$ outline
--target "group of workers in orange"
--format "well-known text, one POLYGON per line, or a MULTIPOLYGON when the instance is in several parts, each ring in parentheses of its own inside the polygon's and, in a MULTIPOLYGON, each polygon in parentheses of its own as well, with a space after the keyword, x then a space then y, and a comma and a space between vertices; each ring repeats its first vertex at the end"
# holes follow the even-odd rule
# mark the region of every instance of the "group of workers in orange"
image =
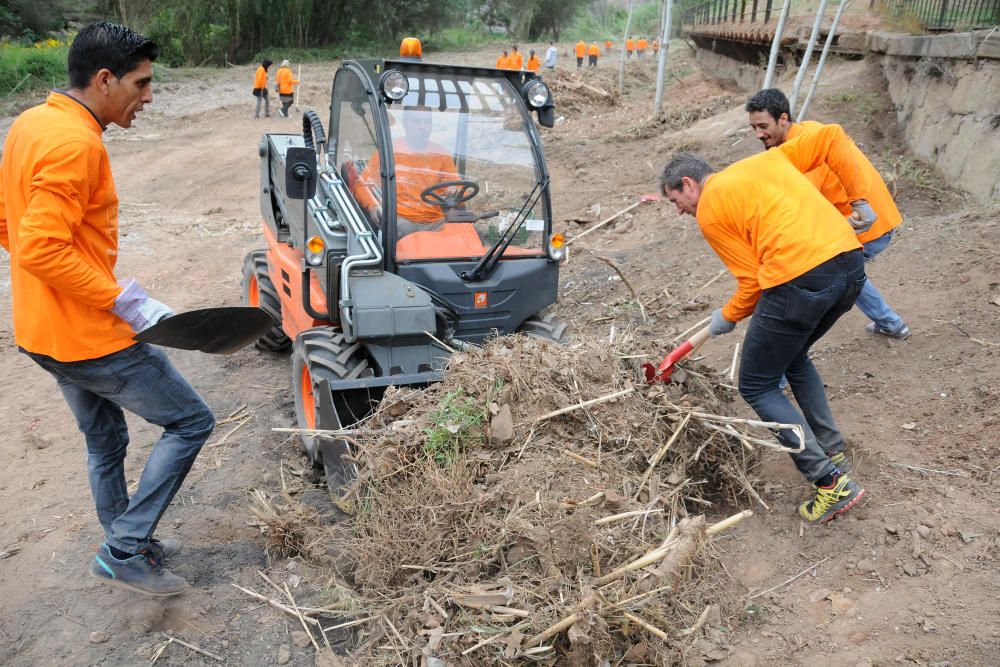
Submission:
MULTIPOLYGON (((276 91, 282 104, 278 112, 282 117, 289 117, 288 111, 294 100, 295 87, 301 82, 293 77, 289 60, 285 59, 281 63, 276 74, 276 91)), ((254 118, 259 118, 262 102, 263 102, 265 117, 269 117, 268 80, 268 69, 273 64, 271 60, 265 58, 256 70, 252 93, 257 99, 254 118)))
MULTIPOLYGON (((633 38, 631 36, 626 39, 625 48, 627 58, 631 58, 634 51, 638 58, 643 58, 646 52, 650 47, 650 42, 644 37, 633 38)), ((659 42, 657 38, 652 41, 652 50, 655 55, 659 50, 659 42)))
POLYGON ((739 321, 749 318, 739 370, 739 392, 762 420, 781 425, 776 434, 803 476, 814 485, 814 496, 799 506, 800 517, 811 524, 823 524, 856 505, 866 492, 854 478, 842 435, 834 419, 820 375, 809 356, 810 348, 855 304, 873 321, 866 328, 870 333, 900 340, 910 337, 910 328, 889 306, 867 278, 864 264, 886 248, 902 218, 879 172, 839 125, 792 121, 788 100, 779 89, 764 89, 752 96, 746 106, 751 126, 766 150, 716 171, 703 159, 690 153, 676 153, 664 168, 660 183, 663 194, 683 213, 694 216, 704 237, 736 279, 736 291, 726 304, 712 313, 709 333, 713 337, 733 331, 739 321), (787 382, 799 407, 795 409, 781 386, 787 382))
POLYGON ((534 49, 530 50, 527 62, 524 61, 523 55, 518 49, 518 45, 512 45, 510 51, 504 49, 496 62, 496 69, 526 70, 536 72, 540 68, 541 63, 534 49))

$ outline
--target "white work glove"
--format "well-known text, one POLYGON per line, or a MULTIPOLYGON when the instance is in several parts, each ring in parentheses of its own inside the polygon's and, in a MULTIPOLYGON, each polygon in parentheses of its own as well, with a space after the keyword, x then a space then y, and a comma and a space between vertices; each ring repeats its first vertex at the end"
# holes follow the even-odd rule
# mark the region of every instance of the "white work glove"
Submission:
POLYGON ((877 219, 877 215, 867 201, 862 198, 851 203, 852 213, 848 220, 856 234, 862 233, 870 229, 877 219))
POLYGON ((134 332, 138 333, 169 317, 174 316, 174 311, 164 304, 149 297, 145 291, 136 280, 132 278, 118 282, 124 288, 116 299, 111 313, 126 321, 134 332))
POLYGON ((712 312, 711 321, 709 327, 710 337, 714 337, 731 332, 735 329, 736 323, 728 320, 724 317, 721 309, 717 309, 712 312))

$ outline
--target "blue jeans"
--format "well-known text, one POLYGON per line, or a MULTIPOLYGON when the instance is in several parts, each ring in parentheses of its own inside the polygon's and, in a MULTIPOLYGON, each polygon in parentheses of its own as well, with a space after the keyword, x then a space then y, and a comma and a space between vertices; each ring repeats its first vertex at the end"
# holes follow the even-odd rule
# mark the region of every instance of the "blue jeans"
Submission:
MULTIPOLYGON (((862 251, 856 250, 841 254, 788 282, 762 291, 745 336, 739 379, 739 391, 762 420, 801 425, 805 436, 805 450, 791 456, 796 466, 809 481, 815 481, 834 471, 835 467, 827 453, 842 450, 844 443, 829 406, 822 380, 808 354, 810 347, 825 334, 840 317, 852 308, 866 281, 862 251), (801 414, 778 387, 782 375, 787 376, 801 414)), ((783 445, 798 448, 798 439, 792 431, 785 429, 776 434, 783 445)))
MULTIPOLYGON (((863 313, 881 329, 892 332, 899 330, 904 324, 904 320, 886 303, 883 297, 869 279, 858 297, 856 304, 863 313)), ((891 230, 885 234, 864 244, 863 253, 865 262, 869 262, 888 247, 895 230, 891 230)))
POLYGON ((50 357, 22 350, 44 369, 54 376, 86 440, 88 476, 99 520, 105 532, 107 544, 123 551, 136 554, 148 544, 161 517, 185 478, 202 446, 214 428, 215 417, 198 394, 175 369, 161 349, 141 342, 126 349, 100 358, 76 362, 60 362, 50 357), (123 408, 165 429, 151 451, 134 494, 129 498, 126 485, 124 465, 129 439, 123 408))

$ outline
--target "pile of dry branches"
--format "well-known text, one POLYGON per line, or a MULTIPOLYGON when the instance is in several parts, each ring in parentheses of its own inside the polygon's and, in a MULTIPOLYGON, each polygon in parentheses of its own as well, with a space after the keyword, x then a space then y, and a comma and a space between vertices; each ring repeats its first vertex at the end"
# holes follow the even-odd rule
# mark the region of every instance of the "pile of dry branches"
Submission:
POLYGON ((732 505, 761 501, 754 488, 758 446, 771 444, 749 433, 750 422, 725 416, 732 394, 694 366, 678 373, 679 385, 636 385, 635 351, 626 338, 613 349, 606 342, 588 341, 565 347, 532 338, 504 337, 479 350, 454 355, 445 381, 422 391, 390 388, 376 414, 351 432, 362 474, 344 501, 355 509, 349 531, 341 530, 335 550, 353 562, 342 577, 352 589, 351 613, 364 615, 352 654, 366 664, 506 664, 528 656, 547 664, 599 664, 603 660, 671 664, 682 654, 710 655, 724 644, 721 615, 726 613, 729 581, 712 555, 711 537, 749 514, 748 510, 711 524, 700 513, 733 514, 732 505))

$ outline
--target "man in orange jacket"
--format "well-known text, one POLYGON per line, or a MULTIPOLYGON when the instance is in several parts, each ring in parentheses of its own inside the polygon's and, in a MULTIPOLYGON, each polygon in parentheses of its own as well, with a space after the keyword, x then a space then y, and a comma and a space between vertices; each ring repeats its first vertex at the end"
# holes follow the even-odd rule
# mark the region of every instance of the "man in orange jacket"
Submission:
POLYGON ((509 69, 510 65, 510 58, 506 49, 505 48, 502 52, 501 56, 498 57, 495 67, 498 69, 509 69))
POLYGON ((276 86, 282 106, 279 112, 283 117, 289 117, 289 109, 294 100, 295 86, 299 85, 301 81, 294 79, 292 74, 289 60, 285 59, 282 62, 276 74, 276 86))
POLYGON ((807 352, 854 303, 866 280, 861 245, 849 224, 801 173, 825 163, 840 177, 852 202, 868 197, 869 180, 853 170, 852 142, 838 125, 830 125, 815 133, 786 143, 781 148, 744 159, 717 173, 703 160, 686 152, 675 156, 665 167, 661 182, 663 192, 681 213, 694 215, 707 241, 737 279, 737 291, 724 307, 713 312, 710 328, 712 337, 732 331, 738 321, 753 315, 745 337, 739 379, 739 392, 763 420, 799 426, 804 437, 802 443, 792 429, 782 429, 777 436, 784 445, 802 450, 791 455, 800 472, 816 486, 815 497, 798 508, 802 518, 814 524, 824 523, 854 506, 866 491, 833 463, 827 451, 843 448, 843 440, 832 415, 822 381, 807 352), (787 376, 802 412, 798 412, 778 386, 783 375, 787 376))
POLYGON ((605 53, 607 54, 610 50, 614 43, 610 40, 605 40, 604 45, 605 53))
POLYGON ((598 59, 600 55, 600 48, 597 42, 593 42, 590 46, 588 50, 588 67, 597 67, 598 63, 598 59))
POLYGON ((582 68, 583 60, 586 54, 587 46, 583 40, 580 40, 575 46, 575 54, 577 62, 577 67, 578 69, 582 68))
POLYGON ((273 62, 268 59, 264 59, 261 64, 256 70, 254 83, 253 94, 257 99, 255 114, 255 119, 260 117, 261 102, 263 101, 264 111, 265 117, 269 117, 268 78, 268 69, 273 62))
POLYGON ((529 58, 526 67, 527 71, 536 72, 540 69, 541 63, 539 59, 536 54, 534 49, 530 49, 529 58))
POLYGON ((0 170, 0 244, 9 251, 15 340, 19 348, 55 378, 86 440, 89 483, 106 540, 90 565, 90 574, 103 582, 152 595, 173 595, 186 589, 186 582, 162 566, 181 549, 178 540, 155 540, 156 527, 215 425, 213 414, 160 349, 133 340, 134 334, 173 314, 169 308, 150 298, 134 279, 115 282, 114 268, 118 252, 118 200, 102 133, 110 122, 127 129, 146 104, 152 103, 152 63, 159 53, 156 44, 127 28, 102 21, 80 29, 68 52, 69 89, 52 91, 44 103, 20 114, 7 133, 0 170), (123 408, 165 429, 151 452, 132 497, 128 495, 124 465, 129 439, 123 408))
POLYGON ((519 70, 523 69, 523 56, 518 49, 517 45, 513 45, 509 59, 509 68, 515 70, 519 70))
POLYGON ((648 47, 648 40, 644 37, 640 37, 635 44, 637 52, 637 57, 643 58, 648 47))
MULTIPOLYGON (((759 139, 767 149, 779 146, 791 139, 815 131, 823 126, 815 121, 791 122, 788 99, 780 89, 764 89, 752 96, 746 104, 751 126, 759 139)), ((870 204, 877 218, 870 229, 859 231, 858 239, 864 245, 865 262, 871 261, 888 246, 896 229, 902 223, 902 217, 881 175, 863 153, 855 146, 855 167, 867 173, 871 182, 870 204)), ((872 321, 867 326, 868 332, 906 340, 912 333, 904 319, 890 307, 869 278, 855 305, 872 321)), ((841 182, 824 165, 807 173, 807 177, 842 214, 850 215, 852 210, 841 182)))
POLYGON ((627 37, 625 44, 626 54, 627 58, 631 58, 633 52, 635 48, 635 42, 632 37, 627 37))

